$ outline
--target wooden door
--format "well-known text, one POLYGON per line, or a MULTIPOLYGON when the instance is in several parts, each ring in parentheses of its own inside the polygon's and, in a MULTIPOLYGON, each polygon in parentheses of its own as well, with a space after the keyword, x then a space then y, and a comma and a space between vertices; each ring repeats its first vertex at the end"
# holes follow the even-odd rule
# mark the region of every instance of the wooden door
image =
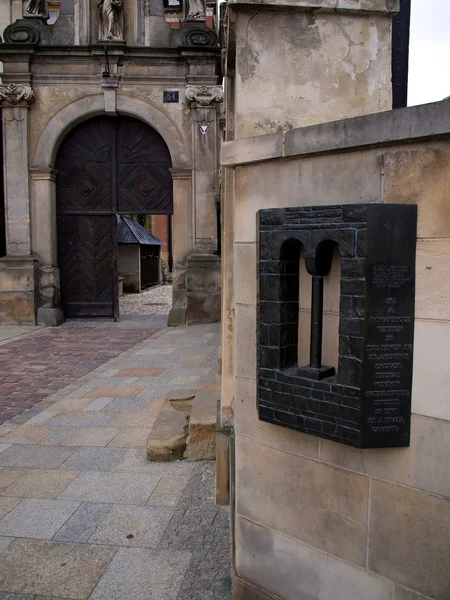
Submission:
POLYGON ((119 318, 119 309, 117 261, 117 214, 169 214, 173 211, 172 186, 170 156, 166 145, 158 133, 143 122, 124 117, 98 117, 82 124, 73 130, 63 142, 57 156, 57 201, 58 251, 61 285, 61 305, 67 317, 102 316, 119 318))

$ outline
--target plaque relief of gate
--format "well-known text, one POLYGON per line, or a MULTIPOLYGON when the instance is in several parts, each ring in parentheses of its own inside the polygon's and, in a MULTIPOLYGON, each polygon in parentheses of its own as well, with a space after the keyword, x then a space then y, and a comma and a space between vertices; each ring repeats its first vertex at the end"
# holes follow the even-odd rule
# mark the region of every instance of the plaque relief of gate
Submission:
POLYGON ((98 117, 82 124, 69 133, 63 142, 58 153, 55 167, 57 171, 57 202, 58 254, 61 282, 61 305, 67 317, 94 316, 118 317, 117 234, 117 214, 173 214, 172 178, 170 173, 171 159, 167 146, 159 134, 143 122, 125 117, 98 117))
POLYGON ((258 317, 258 413, 261 420, 345 444, 364 448, 409 446, 410 432, 414 324, 417 207, 413 205, 363 204, 357 205, 304 207, 259 210, 258 317), (322 364, 323 282, 330 270, 335 244, 341 256, 338 369, 322 364), (304 253, 306 270, 312 278, 311 297, 310 364, 298 364, 298 342, 303 333, 299 325, 300 252, 304 253))

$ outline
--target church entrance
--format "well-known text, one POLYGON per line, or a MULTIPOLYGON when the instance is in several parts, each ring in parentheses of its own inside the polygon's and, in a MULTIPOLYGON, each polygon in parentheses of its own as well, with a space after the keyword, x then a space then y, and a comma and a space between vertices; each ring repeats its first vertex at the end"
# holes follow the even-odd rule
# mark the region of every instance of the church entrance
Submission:
POLYGON ((169 151, 162 137, 153 129, 142 121, 126 117, 108 117, 102 116, 84 122, 68 134, 60 147, 56 161, 57 179, 56 186, 57 202, 58 254, 60 273, 61 304, 66 317, 85 317, 90 316, 119 317, 117 255, 117 215, 171 215, 173 211, 173 187, 170 169, 172 165, 169 151))

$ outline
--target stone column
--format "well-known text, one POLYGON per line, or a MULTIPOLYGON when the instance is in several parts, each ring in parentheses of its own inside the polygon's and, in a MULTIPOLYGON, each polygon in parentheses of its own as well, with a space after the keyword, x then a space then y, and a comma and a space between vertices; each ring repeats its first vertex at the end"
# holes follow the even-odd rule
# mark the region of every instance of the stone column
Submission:
POLYGON ((38 298, 37 325, 61 325, 64 321, 64 314, 60 306, 60 282, 57 254, 56 190, 56 171, 48 167, 48 169, 35 169, 30 172, 31 182, 32 250, 39 262, 38 275, 38 298))
POLYGON ((173 180, 173 198, 174 206, 172 239, 173 243, 173 295, 172 308, 169 315, 168 322, 169 326, 186 324, 186 315, 187 299, 186 282, 187 260, 193 249, 192 196, 192 171, 188 169, 171 169, 173 180))
POLYGON ((35 94, 29 85, 0 85, 0 98, 2 105, 3 151, 4 184, 7 256, 0 260, 0 322, 15 324, 34 324, 36 307, 36 262, 31 252, 30 210, 29 195, 28 156, 28 129, 29 107, 35 94))
POLYGON ((194 246, 193 253, 188 260, 187 283, 187 324, 215 322, 220 320, 220 260, 217 255, 218 227, 217 211, 218 191, 218 152, 217 117, 216 104, 223 102, 223 89, 218 86, 189 86, 186 90, 186 100, 191 109, 193 172, 193 206, 194 246))
POLYGON ((144 0, 144 40, 145 46, 150 46, 154 48, 161 47, 171 47, 171 36, 170 27, 165 19, 164 0, 144 0))

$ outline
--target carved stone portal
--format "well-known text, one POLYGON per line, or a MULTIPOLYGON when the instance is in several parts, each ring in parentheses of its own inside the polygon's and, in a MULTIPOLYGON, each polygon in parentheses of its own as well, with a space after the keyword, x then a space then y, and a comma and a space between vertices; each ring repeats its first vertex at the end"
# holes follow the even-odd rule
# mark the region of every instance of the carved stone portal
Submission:
POLYGON ((124 21, 123 23, 124 4, 124 0, 100 0, 98 4, 99 22, 99 40, 104 41, 123 41, 124 21))

